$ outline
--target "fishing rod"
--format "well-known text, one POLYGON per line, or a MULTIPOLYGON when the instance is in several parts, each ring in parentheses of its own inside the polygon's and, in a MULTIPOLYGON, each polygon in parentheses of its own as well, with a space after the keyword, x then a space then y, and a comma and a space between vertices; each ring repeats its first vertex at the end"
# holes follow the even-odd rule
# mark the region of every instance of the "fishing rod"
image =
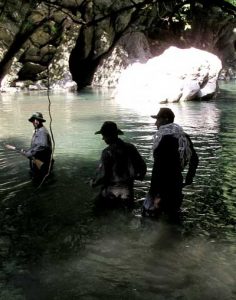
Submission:
MULTIPOLYGON (((5 148, 11 150, 13 150, 27 158, 25 150, 19 148, 15 146, 8 144, 4 144, 5 148)), ((31 159, 38 169, 39 170, 40 170, 44 163, 45 162, 40 161, 42 160, 37 159, 34 157, 31 158, 31 159)))
MULTIPOLYGON (((50 160, 47 172, 43 178, 37 189, 41 188, 41 187, 46 179, 50 174, 53 164, 54 160, 53 157, 55 149, 55 142, 52 127, 52 120, 51 107, 50 90, 50 72, 49 63, 47 66, 47 92, 48 108, 49 118, 50 120, 49 125, 49 129, 52 142, 52 150, 50 158, 50 160)), ((51 12, 51 5, 49 1, 48 8, 48 19, 50 18, 51 12)), ((49 48, 49 43, 48 46, 49 48)))

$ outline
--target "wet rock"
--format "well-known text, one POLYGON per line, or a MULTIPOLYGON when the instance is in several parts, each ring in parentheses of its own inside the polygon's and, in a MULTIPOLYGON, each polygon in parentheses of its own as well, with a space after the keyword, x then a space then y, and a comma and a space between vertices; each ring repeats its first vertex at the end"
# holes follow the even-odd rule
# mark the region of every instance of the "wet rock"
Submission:
POLYGON ((138 62, 130 65, 124 70, 120 77, 117 87, 115 97, 120 100, 125 101, 131 97, 140 100, 153 100, 160 103, 174 102, 213 97, 217 89, 217 81, 222 65, 220 60, 217 56, 205 51, 194 48, 184 49, 180 49, 176 47, 169 47, 162 55, 149 59, 144 65, 138 62))

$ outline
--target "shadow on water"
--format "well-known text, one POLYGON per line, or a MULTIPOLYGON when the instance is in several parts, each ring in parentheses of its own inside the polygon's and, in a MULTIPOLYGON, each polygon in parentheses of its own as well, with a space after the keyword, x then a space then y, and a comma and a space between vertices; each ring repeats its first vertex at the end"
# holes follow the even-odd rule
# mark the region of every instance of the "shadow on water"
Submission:
MULTIPOLYGON (((31 267, 40 264, 41 259, 54 258, 61 259, 67 257, 82 248, 84 243, 85 237, 89 236, 91 229, 90 225, 92 217, 91 214, 91 208, 93 195, 91 189, 87 183, 88 178, 86 174, 93 174, 95 164, 81 159, 78 160, 74 158, 56 161, 53 173, 39 189, 39 182, 32 182, 28 173, 28 163, 26 159, 19 154, 13 151, 6 151, 1 147, 0 152, 5 153, 1 156, 1 169, 5 171, 0 173, 0 178, 1 186, 0 193, 1 197, 0 206, 0 243, 1 247, 0 252, 1 261, 0 282, 0 299, 18 299, 22 293, 14 294, 14 290, 13 286, 23 286, 28 287, 34 281, 31 273, 31 267), (4 284, 9 283, 4 289, 4 284)), ((22 143, 19 139, 13 137, 12 139, 5 142, 10 143, 12 141, 21 147, 22 143)), ((33 295, 29 295, 29 299, 33 299, 33 295)))
MULTIPOLYGON (((1 192, 0 217, 0 223, 1 231, 0 238, 1 246, 0 255, 2 259, 1 262, 0 281, 9 282, 6 289, 0 289, 0 299, 11 299, 11 290, 13 290, 12 299, 21 295, 14 295, 14 290, 13 286, 25 289, 26 298, 31 299, 42 299, 34 294, 40 291, 40 282, 34 284, 35 280, 34 276, 31 272, 37 264, 41 265, 41 260, 63 259, 76 252, 83 247, 86 237, 89 236, 92 229, 90 226, 92 218, 91 213, 92 198, 93 196, 90 187, 85 183, 86 178, 83 172, 84 165, 89 169, 89 163, 80 161, 77 168, 75 167, 68 178, 67 170, 60 170, 60 177, 57 176, 57 169, 61 166, 56 163, 54 172, 40 188, 32 182, 22 175, 21 179, 26 180, 20 189, 19 183, 15 181, 15 187, 10 191, 1 192), (32 295, 30 285, 34 291, 32 295), (74 176, 73 182, 70 178, 74 176)), ((74 165, 75 161, 68 164, 74 165)))

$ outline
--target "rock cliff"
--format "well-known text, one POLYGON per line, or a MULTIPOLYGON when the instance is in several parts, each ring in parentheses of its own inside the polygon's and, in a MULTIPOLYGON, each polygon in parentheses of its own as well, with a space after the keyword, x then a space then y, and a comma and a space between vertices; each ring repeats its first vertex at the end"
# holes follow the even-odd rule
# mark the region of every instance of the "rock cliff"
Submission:
POLYGON ((46 89, 49 85, 51 89, 80 89, 88 85, 115 87, 122 71, 135 61, 142 63, 153 57, 160 55, 163 51, 172 46, 184 49, 192 47, 207 51, 216 55, 221 59, 223 66, 222 78, 234 78, 236 56, 235 52, 236 38, 235 7, 226 1, 218 0, 211 3, 202 0, 196 1, 180 1, 134 0, 114 1, 88 0, 22 1, 13 0, 0 2, 0 73, 1 91, 25 89, 46 89))

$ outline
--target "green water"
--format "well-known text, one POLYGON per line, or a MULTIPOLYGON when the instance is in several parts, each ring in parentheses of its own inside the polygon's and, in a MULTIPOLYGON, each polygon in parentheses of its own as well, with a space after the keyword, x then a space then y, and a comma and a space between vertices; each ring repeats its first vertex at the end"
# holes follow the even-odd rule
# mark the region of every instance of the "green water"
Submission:
POLYGON ((0 229, 0 299, 60 300, 83 299, 129 299, 180 300, 217 299, 232 300, 236 298, 236 226, 236 128, 236 84, 232 83, 221 83, 221 91, 216 99, 206 102, 192 102, 168 105, 174 110, 176 117, 175 121, 184 127, 185 131, 190 134, 200 159, 200 163, 193 185, 185 189, 183 225, 177 227, 162 221, 156 222, 142 220, 139 216, 139 200, 144 197, 149 185, 152 164, 151 145, 155 129, 153 119, 149 117, 160 109, 158 104, 137 102, 133 99, 128 103, 119 103, 110 97, 110 91, 101 91, 87 90, 79 94, 51 94, 52 126, 55 143, 55 169, 52 178, 38 190, 29 179, 27 161, 17 153, 4 150, 3 143, 12 143, 24 148, 28 147, 33 132, 32 124, 27 121, 33 111, 41 111, 47 120, 45 125, 49 128, 48 100, 45 94, 28 93, 24 94, 0 95, 0 229), (105 146, 100 136, 94 135, 105 120, 114 120, 125 133, 124 139, 135 144, 144 157, 148 165, 148 173, 144 182, 137 182, 135 186, 137 205, 136 216, 123 214, 115 212, 98 219, 93 215, 92 206, 96 190, 92 190, 86 182, 94 173, 101 151, 105 146))

